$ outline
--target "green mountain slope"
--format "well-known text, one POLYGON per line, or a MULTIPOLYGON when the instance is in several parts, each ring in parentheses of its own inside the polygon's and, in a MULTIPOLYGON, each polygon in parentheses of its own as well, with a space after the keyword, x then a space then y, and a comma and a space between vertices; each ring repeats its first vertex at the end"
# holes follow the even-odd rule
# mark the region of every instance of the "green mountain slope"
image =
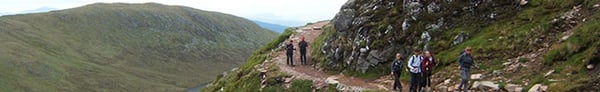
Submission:
MULTIPOLYGON (((575 92, 600 90, 600 44, 600 12, 600 0, 348 0, 341 8, 336 16, 329 25, 323 26, 323 33, 311 45, 310 61, 318 62, 316 66, 331 73, 351 76, 364 79, 382 79, 390 81, 384 85, 391 86, 391 81, 388 76, 390 72, 391 61, 396 53, 401 53, 406 62, 414 50, 431 51, 439 64, 434 67, 433 74, 431 78, 433 90, 438 91, 455 91, 460 81, 460 74, 457 61, 459 54, 467 47, 473 47, 473 54, 475 61, 481 68, 472 68, 471 74, 483 75, 481 78, 475 78, 470 81, 471 91, 480 92, 496 91, 503 92, 536 91, 561 92, 575 92), (476 85, 482 82, 489 85, 476 85)), ((217 80, 204 89, 208 92, 222 89, 227 90, 238 90, 231 87, 241 88, 258 89, 260 69, 250 70, 242 66, 240 71, 235 71, 223 76, 217 77, 217 80)), ((280 86, 282 76, 287 74, 278 74, 269 70, 263 90, 294 90, 280 86)), ((307 85, 309 89, 318 91, 344 91, 343 87, 331 85, 319 89, 319 85, 307 85)), ((249 59, 245 66, 259 65, 263 60, 259 59, 249 59)), ((409 75, 405 73, 399 78, 404 82, 409 82, 409 75)), ((389 91, 390 87, 386 88, 381 91, 389 91)))
POLYGON ((243 61, 256 49, 274 38, 276 33, 261 28, 249 20, 231 15, 220 13, 199 10, 187 7, 175 6, 167 6, 153 3, 141 4, 93 4, 81 7, 44 13, 4 16, 0 17, 0 59, 0 91, 91 91, 180 91, 207 82, 220 73, 237 66, 243 61))

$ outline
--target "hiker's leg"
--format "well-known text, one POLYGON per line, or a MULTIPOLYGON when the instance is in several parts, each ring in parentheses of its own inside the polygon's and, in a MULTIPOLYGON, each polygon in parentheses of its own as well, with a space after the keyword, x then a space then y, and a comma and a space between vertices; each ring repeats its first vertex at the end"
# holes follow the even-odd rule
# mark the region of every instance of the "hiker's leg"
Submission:
POLYGON ((394 72, 394 82, 393 89, 398 89, 396 88, 402 89, 402 88, 401 84, 399 80, 400 74, 400 72, 394 72))
POLYGON ((306 62, 306 53, 302 53, 301 58, 302 64, 304 64, 305 66, 306 62))
POLYGON ((428 77, 427 73, 423 73, 422 82, 421 80, 422 90, 426 91, 427 90, 427 86, 428 82, 427 84, 428 77))
POLYGON ((461 68, 460 70, 461 80, 461 81, 458 88, 461 89, 463 89, 463 86, 465 86, 466 78, 465 80, 466 77, 465 70, 461 68))
POLYGON ((428 91, 432 91, 431 80, 431 74, 428 74, 427 76, 426 85, 427 89, 428 87, 428 91))
POLYGON ((396 77, 398 80, 398 86, 401 91, 403 89, 402 84, 400 81, 400 77, 402 72, 398 72, 397 75, 397 77, 396 77))
POLYGON ((461 84, 461 88, 465 91, 463 92, 467 92, 468 88, 468 84, 469 78, 470 77, 469 74, 469 69, 464 68, 462 69, 461 70, 462 79, 461 84))
POLYGON ((287 65, 290 65, 290 57, 292 57, 288 54, 287 53, 286 61, 287 65))
POLYGON ((468 87, 469 83, 468 82, 470 78, 470 69, 465 69, 466 79, 464 88, 464 92, 467 92, 469 85, 468 87))
POLYGON ((394 74, 394 78, 393 76, 394 80, 394 82, 392 88, 394 90, 396 90, 398 86, 398 79, 397 74, 394 74))
POLYGON ((409 87, 410 91, 411 92, 415 92, 415 87, 416 81, 415 77, 416 79, 416 73, 411 73, 411 74, 410 89, 409 87))
POLYGON ((416 84, 417 88, 417 92, 418 90, 420 92, 422 89, 421 85, 422 87, 421 83, 422 85, 422 80, 423 78, 422 73, 418 73, 417 76, 417 84, 416 82, 417 86, 416 84))
POLYGON ((289 54, 287 55, 288 57, 287 62, 288 60, 288 65, 293 65, 293 54, 289 54))

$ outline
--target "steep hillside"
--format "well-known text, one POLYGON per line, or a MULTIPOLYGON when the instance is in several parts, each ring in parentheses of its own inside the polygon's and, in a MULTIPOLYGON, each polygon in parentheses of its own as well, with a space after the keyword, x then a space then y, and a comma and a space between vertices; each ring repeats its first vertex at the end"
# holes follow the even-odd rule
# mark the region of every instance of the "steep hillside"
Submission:
POLYGON ((266 29, 268 29, 275 32, 279 33, 283 33, 286 28, 288 28, 288 27, 281 25, 269 23, 264 22, 255 20, 252 22, 254 22, 258 25, 266 29))
POLYGON ((45 13, 10 15, 0 17, 0 59, 0 90, 8 92, 19 91, 121 91, 140 91, 144 92, 153 91, 181 91, 208 82, 217 75, 241 64, 256 49, 275 37, 275 33, 259 27, 251 21, 242 18, 227 14, 199 10, 187 7, 177 6, 167 6, 153 3, 139 4, 127 4, 117 3, 111 4, 99 3, 70 9, 54 11, 45 13))
MULTIPOLYGON (((482 74, 484 78, 475 81, 490 81, 501 85, 502 90, 509 91, 514 91, 520 88, 526 91, 535 84, 548 85, 551 91, 567 91, 598 90, 599 80, 597 64, 600 35, 599 26, 592 26, 600 22, 598 11, 600 7, 598 0, 428 0, 406 0, 402 1, 392 0, 349 0, 341 9, 334 19, 332 28, 326 28, 321 40, 313 45, 313 50, 319 50, 323 52, 312 52, 313 61, 321 61, 320 66, 328 71, 339 71, 345 74, 366 78, 376 78, 389 74, 388 67, 394 53, 401 53, 407 57, 415 50, 431 50, 441 62, 436 68, 433 82, 438 84, 436 90, 447 90, 444 88, 451 88, 458 83, 459 75, 456 60, 461 50, 468 46, 473 46, 476 60, 481 65, 481 69, 477 69, 472 72, 482 74), (511 84, 511 87, 503 88, 506 84, 511 84), (448 79, 450 83, 441 84, 448 79), (589 70, 586 66, 592 66, 589 70)), ((406 75, 402 79, 408 79, 406 75)))
MULTIPOLYGON (((268 62, 286 62, 271 54, 280 49, 266 50, 254 54, 258 58, 250 58, 244 67, 218 77, 216 81, 209 85, 204 91, 268 91, 324 91, 328 92, 337 91, 391 91, 391 81, 389 67, 395 53, 402 53, 406 58, 415 50, 431 51, 440 63, 434 68, 434 73, 432 77, 433 89, 437 91, 456 91, 460 77, 456 61, 461 51, 468 46, 473 47, 475 60, 481 68, 471 70, 472 74, 482 75, 472 77, 469 90, 473 91, 494 92, 519 92, 524 91, 541 92, 545 91, 556 92, 566 92, 593 91, 600 90, 600 69, 598 65, 600 61, 600 26, 597 26, 600 21, 600 1, 596 0, 349 0, 342 7, 330 24, 323 26, 323 32, 311 43, 311 53, 309 62, 316 62, 317 69, 308 69, 304 71, 297 68, 304 68, 312 66, 298 66, 292 69, 292 73, 284 71, 287 67, 280 65, 274 65, 268 62), (326 70, 330 75, 355 76, 347 78, 343 77, 311 76, 309 74, 326 70), (351 81, 344 84, 344 80, 363 80, 370 85, 353 85, 351 81), (303 74, 310 76, 312 80, 305 80, 303 74), (324 82, 329 84, 319 85, 324 82)), ((401 76, 402 82, 408 82, 408 73, 401 76)), ((284 40, 278 39, 272 42, 280 43, 284 40)), ((281 38, 285 39, 290 34, 285 34, 281 38)))

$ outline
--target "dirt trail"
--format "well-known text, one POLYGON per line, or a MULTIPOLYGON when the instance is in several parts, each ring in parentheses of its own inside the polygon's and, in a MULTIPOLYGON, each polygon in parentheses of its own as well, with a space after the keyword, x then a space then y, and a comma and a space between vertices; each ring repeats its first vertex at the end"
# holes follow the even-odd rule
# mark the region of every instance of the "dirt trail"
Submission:
MULTIPOLYGON (((295 51, 294 54, 294 67, 287 65, 286 61, 287 57, 284 50, 277 51, 272 53, 273 58, 269 61, 274 61, 281 71, 293 76, 294 79, 299 79, 312 80, 315 87, 319 88, 323 87, 327 85, 326 81, 334 80, 343 86, 341 91, 351 91, 374 90, 391 90, 391 85, 393 80, 388 76, 382 77, 378 79, 372 80, 368 80, 346 76, 342 74, 331 74, 321 71, 313 66, 315 62, 310 61, 310 44, 321 34, 323 30, 301 30, 304 29, 313 29, 313 27, 321 27, 329 23, 328 21, 324 22, 320 22, 310 25, 306 26, 297 30, 297 34, 294 35, 289 39, 284 42, 289 42, 290 39, 293 40, 295 47, 298 49, 298 42, 300 41, 300 37, 305 37, 305 40, 309 43, 309 47, 307 49, 307 61, 308 65, 300 65, 300 54, 298 50, 295 51)), ((408 91, 408 84, 403 83, 404 88, 403 92, 408 91)))

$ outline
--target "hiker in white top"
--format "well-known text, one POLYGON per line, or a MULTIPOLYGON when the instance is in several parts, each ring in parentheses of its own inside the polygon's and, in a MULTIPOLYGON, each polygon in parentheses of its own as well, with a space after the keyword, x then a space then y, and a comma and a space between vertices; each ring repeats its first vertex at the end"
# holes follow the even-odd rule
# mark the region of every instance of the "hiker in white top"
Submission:
POLYGON ((416 92, 420 91, 421 73, 421 62, 423 58, 421 55, 421 52, 419 50, 415 50, 414 53, 414 55, 410 57, 409 61, 407 66, 409 67, 411 73, 411 77, 410 92, 416 92))

